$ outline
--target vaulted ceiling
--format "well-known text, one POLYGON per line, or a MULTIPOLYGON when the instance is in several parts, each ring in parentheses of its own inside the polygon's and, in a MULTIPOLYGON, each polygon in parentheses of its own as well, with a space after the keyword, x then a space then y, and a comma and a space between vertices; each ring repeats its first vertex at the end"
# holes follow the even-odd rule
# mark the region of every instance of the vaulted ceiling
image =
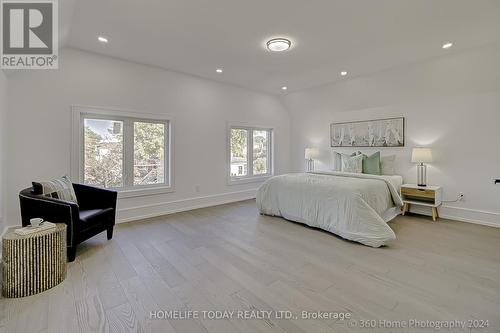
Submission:
POLYGON ((270 93, 283 93, 280 88, 285 85, 293 91, 359 76, 469 48, 500 42, 500 0, 250 0, 61 0, 61 28, 66 45, 76 48, 211 79, 270 93), (293 48, 283 53, 271 53, 265 49, 265 42, 275 36, 283 36, 292 40, 293 48), (97 41, 98 34, 109 38, 109 43, 103 44, 97 41), (454 43, 452 48, 445 50, 440 47, 447 41, 454 43), (340 76, 340 71, 348 71, 347 77, 340 76), (216 68, 224 68, 223 73, 216 73, 216 68))

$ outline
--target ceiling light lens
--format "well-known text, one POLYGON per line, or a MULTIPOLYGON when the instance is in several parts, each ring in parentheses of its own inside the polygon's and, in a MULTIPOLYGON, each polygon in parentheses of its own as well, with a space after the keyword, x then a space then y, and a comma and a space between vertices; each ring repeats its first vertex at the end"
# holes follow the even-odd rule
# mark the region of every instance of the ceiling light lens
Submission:
POLYGON ((291 41, 287 39, 283 38, 275 38, 277 39, 272 39, 267 42, 267 48, 271 51, 276 52, 280 52, 288 50, 291 46, 291 41))
POLYGON ((280 88, 283 90, 287 90, 288 89, 287 86, 284 86, 280 88))
POLYGON ((217 69, 216 70, 217 73, 222 73, 223 71, 223 69, 219 68, 217 69))
POLYGON ((453 44, 449 42, 442 45, 443 50, 444 49, 447 49, 451 47, 453 44))
POLYGON ((104 43, 108 43, 108 39, 107 38, 103 36, 99 36, 98 39, 99 42, 104 43))
POLYGON ((343 71, 339 73, 343 76, 346 76, 348 74, 347 71, 343 71))

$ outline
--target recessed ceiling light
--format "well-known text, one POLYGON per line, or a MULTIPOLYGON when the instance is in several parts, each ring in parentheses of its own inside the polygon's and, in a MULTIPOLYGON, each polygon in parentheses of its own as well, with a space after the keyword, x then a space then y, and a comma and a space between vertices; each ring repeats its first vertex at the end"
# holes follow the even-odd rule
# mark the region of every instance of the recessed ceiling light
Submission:
POLYGON ((287 86, 282 86, 281 89, 283 90, 287 90, 288 89, 287 86))
POLYGON ((450 42, 443 44, 442 47, 443 49, 447 49, 451 47, 453 44, 450 42))
POLYGON ((348 74, 347 71, 342 71, 340 72, 341 76, 346 76, 348 74))
POLYGON ((280 52, 288 50, 291 46, 291 41, 287 39, 283 38, 276 38, 268 41, 266 45, 269 50, 275 52, 280 52))
POLYGON ((106 37, 102 36, 98 36, 98 41, 102 43, 108 43, 108 39, 106 37))
POLYGON ((223 69, 221 68, 219 68, 217 69, 216 70, 217 73, 222 73, 223 71, 223 69))

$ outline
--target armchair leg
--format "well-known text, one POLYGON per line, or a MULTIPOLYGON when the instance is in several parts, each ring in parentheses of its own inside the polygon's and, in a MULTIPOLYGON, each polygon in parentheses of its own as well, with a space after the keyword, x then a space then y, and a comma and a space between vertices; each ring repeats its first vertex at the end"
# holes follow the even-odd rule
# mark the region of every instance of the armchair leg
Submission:
POLYGON ((114 226, 112 226, 108 228, 107 231, 107 239, 110 240, 112 239, 113 235, 113 230, 114 226))
POLYGON ((76 254, 76 246, 72 246, 67 248, 67 252, 68 262, 73 262, 75 260, 76 254))

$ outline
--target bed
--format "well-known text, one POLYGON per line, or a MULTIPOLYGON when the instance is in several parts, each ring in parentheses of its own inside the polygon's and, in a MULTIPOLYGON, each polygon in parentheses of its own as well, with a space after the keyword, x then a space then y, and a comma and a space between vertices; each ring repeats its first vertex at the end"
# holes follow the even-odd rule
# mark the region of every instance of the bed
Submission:
POLYGON ((400 213, 402 204, 399 194, 399 189, 402 183, 402 176, 382 176, 365 174, 338 172, 310 172, 289 174, 272 177, 262 184, 257 192, 257 205, 261 214, 281 217, 325 230, 347 239, 373 247, 381 247, 397 237, 387 223, 400 213))

